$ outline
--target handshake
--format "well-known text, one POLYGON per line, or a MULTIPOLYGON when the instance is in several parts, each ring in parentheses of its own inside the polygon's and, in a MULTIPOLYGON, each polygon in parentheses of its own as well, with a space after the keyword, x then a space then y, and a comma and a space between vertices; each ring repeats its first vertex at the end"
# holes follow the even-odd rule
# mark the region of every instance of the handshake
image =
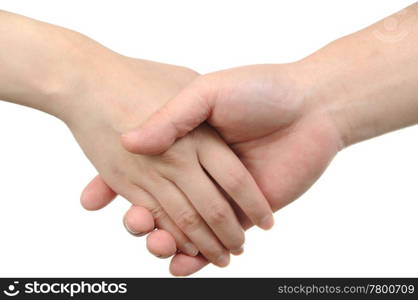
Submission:
POLYGON ((402 25, 410 34, 401 41, 388 42, 375 37, 374 32, 382 26, 383 21, 361 31, 333 42, 310 56, 293 63, 247 66, 201 75, 187 68, 122 56, 75 32, 6 12, 0 12, 0 99, 42 110, 59 118, 67 124, 86 155, 100 174, 84 189, 81 200, 84 207, 90 210, 100 209, 120 194, 134 205, 125 216, 125 225, 131 233, 138 236, 150 233, 147 240, 148 249, 157 256, 166 258, 174 255, 170 268, 173 275, 189 275, 210 262, 221 267, 228 265, 231 254, 237 255, 243 253, 244 231, 254 225, 266 230, 273 226, 273 213, 299 197, 317 180, 337 153, 349 145, 398 129, 418 123, 418 5, 414 4, 402 16, 402 25))

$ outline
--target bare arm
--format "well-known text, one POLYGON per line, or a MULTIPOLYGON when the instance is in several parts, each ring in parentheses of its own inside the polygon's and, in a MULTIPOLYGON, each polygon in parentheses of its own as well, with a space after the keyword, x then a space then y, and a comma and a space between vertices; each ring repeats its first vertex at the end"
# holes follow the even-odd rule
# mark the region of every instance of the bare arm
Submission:
POLYGON ((324 48, 303 60, 303 62, 315 79, 312 84, 316 100, 322 102, 319 108, 328 110, 335 121, 341 133, 345 146, 371 138, 382 134, 418 123, 418 2, 411 6, 361 31, 335 41, 324 48))

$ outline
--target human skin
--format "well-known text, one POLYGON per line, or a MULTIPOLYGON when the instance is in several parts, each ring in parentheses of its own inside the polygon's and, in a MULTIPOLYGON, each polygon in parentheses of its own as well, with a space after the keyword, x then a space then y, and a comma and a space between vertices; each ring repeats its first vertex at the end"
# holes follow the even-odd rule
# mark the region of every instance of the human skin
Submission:
MULTIPOLYGON (((310 187, 320 175, 337 152, 355 143, 392 131, 418 123, 418 3, 361 31, 335 41, 301 61, 284 65, 264 65, 243 67, 200 76, 138 130, 125 135, 125 144, 129 150, 139 153, 158 153, 168 148, 174 141, 205 120, 212 125, 238 154, 266 196, 275 211, 294 200, 310 187)), ((202 268, 206 263, 202 257, 190 257, 178 253, 171 262, 170 270, 175 275, 188 275, 202 268)), ((134 221, 134 217, 145 217, 148 212, 132 208, 125 217, 125 223, 144 229, 147 221, 134 221)), ((97 186, 97 209, 109 202, 114 195, 104 186, 97 186)), ((165 236, 149 240, 150 248, 157 253, 163 249, 158 247, 167 241, 165 236)), ((244 222, 244 228, 248 227, 250 223, 244 222)))
MULTIPOLYGON (((196 72, 185 68, 125 57, 109 50, 84 36, 69 30, 9 13, 0 11, 0 99, 35 108, 55 116, 66 123, 87 156, 99 172, 104 181, 112 190, 128 199, 131 203, 142 206, 151 211, 158 227, 172 234, 179 250, 194 256, 199 252, 217 266, 226 266, 229 261, 229 250, 239 252, 244 239, 243 231, 228 201, 240 206, 256 224, 266 229, 272 226, 272 213, 268 203, 251 176, 233 152, 207 124, 202 125, 163 154, 155 156, 137 155, 128 152, 120 145, 120 134, 138 126, 197 76, 196 72), (226 176, 230 173, 246 176, 246 188, 238 191, 229 189, 234 183, 234 176, 226 176), (227 201, 224 191, 230 196, 227 201)), ((174 255, 175 245, 171 251, 166 251, 165 256, 174 255)))

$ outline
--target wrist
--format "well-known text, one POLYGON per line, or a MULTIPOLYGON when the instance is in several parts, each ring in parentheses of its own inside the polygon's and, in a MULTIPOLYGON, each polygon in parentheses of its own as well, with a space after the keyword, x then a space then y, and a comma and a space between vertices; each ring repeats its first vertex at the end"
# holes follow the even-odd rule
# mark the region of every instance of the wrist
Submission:
POLYGON ((404 56, 388 47, 384 48, 379 41, 369 41, 361 45, 355 37, 347 37, 331 44, 303 61, 303 64, 311 75, 310 96, 312 103, 313 109, 323 112, 334 124, 341 138, 344 147, 402 128, 418 123, 418 72, 417 55, 408 54, 404 56))
POLYGON ((109 50, 79 33, 57 26, 38 21, 22 16, 0 10, 0 25, 3 33, 0 37, 0 65, 0 99, 40 110, 53 115, 65 121, 73 114, 75 109, 81 102, 81 96, 85 93, 90 81, 101 67, 99 61, 104 59, 110 61, 109 57, 118 56, 109 50))
POLYGON ((335 125, 345 147, 350 145, 382 134, 418 123, 418 51, 418 31, 416 30, 418 22, 418 5, 414 5, 388 19, 392 21, 396 20, 398 24, 397 33, 404 33, 399 40, 384 39, 380 33, 385 30, 386 19, 361 31, 338 40, 299 62, 311 79, 309 87, 313 110, 325 112, 335 125))
POLYGON ((78 33, 60 27, 45 23, 4 11, 0 11, 0 25, 3 33, 0 37, 0 62, 2 66, 0 70, 0 99, 41 110, 63 119, 73 105, 82 89, 89 72, 89 62, 96 52, 105 52, 104 48, 78 33))
POLYGON ((117 54, 112 52, 90 39, 76 32, 60 28, 60 32, 52 55, 57 58, 49 62, 49 67, 40 78, 32 80, 31 84, 35 98, 39 98, 34 108, 42 110, 58 118, 67 123, 78 113, 81 108, 87 104, 88 99, 86 96, 91 88, 92 82, 101 76, 102 62, 109 63, 117 54))
POLYGON ((363 95, 367 94, 367 84, 354 86, 354 82, 351 78, 356 76, 356 72, 360 72, 359 65, 357 58, 346 56, 338 49, 337 45, 341 41, 336 41, 302 60, 298 63, 301 72, 305 74, 306 101, 307 111, 312 114, 316 114, 328 120, 335 128, 338 136, 341 142, 341 148, 345 148, 352 144, 364 139, 368 138, 371 133, 367 133, 367 137, 359 138, 359 133, 366 134, 366 131, 360 127, 361 122, 359 116, 355 117, 353 110, 353 105, 355 102, 358 109, 362 106, 360 101, 354 101, 361 99, 363 95))

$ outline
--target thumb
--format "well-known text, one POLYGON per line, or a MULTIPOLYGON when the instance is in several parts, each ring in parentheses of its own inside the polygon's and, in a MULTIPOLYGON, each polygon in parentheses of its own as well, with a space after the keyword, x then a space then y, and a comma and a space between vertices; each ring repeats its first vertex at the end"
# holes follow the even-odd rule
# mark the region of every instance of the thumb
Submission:
POLYGON ((210 116, 213 106, 209 92, 210 83, 203 79, 206 76, 202 76, 196 80, 183 90, 163 107, 155 113, 140 127, 122 135, 121 140, 123 145, 128 151, 138 154, 157 154, 165 151, 179 138, 185 135, 198 126, 210 116))

